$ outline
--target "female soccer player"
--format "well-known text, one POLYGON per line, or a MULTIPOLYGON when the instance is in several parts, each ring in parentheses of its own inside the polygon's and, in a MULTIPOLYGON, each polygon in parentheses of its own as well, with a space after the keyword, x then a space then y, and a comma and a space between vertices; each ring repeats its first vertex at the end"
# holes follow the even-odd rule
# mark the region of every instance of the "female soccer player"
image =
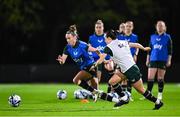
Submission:
MULTIPOLYGON (((89 85, 86 81, 86 80, 91 79, 94 77, 96 77, 96 70, 92 70, 92 71, 89 70, 94 63, 95 62, 93 58, 90 56, 88 52, 90 51, 95 52, 99 55, 100 55, 100 53, 97 49, 87 45, 86 43, 77 39, 77 37, 78 37, 76 28, 73 24, 73 26, 70 26, 70 30, 66 32, 66 34, 65 36, 68 44, 65 47, 62 56, 60 54, 57 59, 57 60, 60 64, 64 64, 68 56, 72 56, 71 57, 75 63, 79 66, 80 70, 74 78, 73 81, 74 83, 91 92, 95 95, 94 97, 94 101, 96 101, 97 100, 99 91, 90 86, 89 85)), ((119 102, 119 99, 108 96, 110 98, 108 98, 109 100, 107 101, 119 102)))
MULTIPOLYGON (((122 36, 118 36, 116 37, 120 40, 127 40, 129 42, 137 43, 138 41, 138 37, 137 35, 133 33, 134 25, 132 21, 126 21, 124 25, 125 26, 124 31, 124 35, 122 36)), ((131 83, 131 82, 125 80, 125 81, 122 82, 122 86, 125 90, 127 87, 127 90, 131 93, 132 88, 131 83)), ((133 57, 135 62, 137 62, 137 58, 139 50, 140 49, 136 48, 131 47, 131 49, 130 47, 131 53, 133 57)), ((132 97, 131 100, 132 101, 133 101, 132 97)))
MULTIPOLYGON (((97 49, 98 49, 102 54, 106 45, 105 40, 104 26, 104 22, 103 24, 102 20, 97 20, 95 24, 95 33, 89 37, 89 44, 93 47, 97 49)), ((105 64, 100 64, 97 68, 97 74, 98 82, 100 82, 102 74, 103 66, 104 65, 105 69, 109 72, 108 76, 109 74, 110 78, 112 73, 110 72, 113 72, 114 66, 113 61, 107 61, 105 64)), ((93 51, 92 55, 96 62, 99 58, 99 56, 94 52, 93 51)), ((107 55, 106 60, 109 60, 110 58, 110 56, 108 56, 107 55)), ((109 93, 111 89, 109 85, 108 90, 109 93)), ((94 88, 94 84, 92 81, 91 83, 94 88)))
POLYGON ((152 35, 151 34, 150 43, 150 47, 153 49, 148 53, 147 57, 146 64, 149 68, 148 69, 148 78, 147 89, 150 91, 152 91, 154 80, 154 79, 157 73, 158 89, 158 99, 162 100, 162 95, 164 87, 164 78, 166 71, 166 67, 170 67, 171 66, 172 50, 172 41, 170 35, 166 33, 166 31, 167 29, 164 21, 157 21, 156 28, 156 33, 152 35))
POLYGON ((121 23, 119 26, 118 35, 117 34, 117 39, 122 40, 124 40, 125 28, 125 23, 121 23))
MULTIPOLYGON (((108 53, 112 58, 116 65, 117 64, 120 68, 120 72, 124 74, 128 80, 132 82, 132 86, 141 94, 146 98, 151 101, 155 103, 155 105, 154 109, 158 109, 162 107, 163 105, 163 103, 158 99, 153 96, 152 96, 151 92, 147 90, 145 91, 144 87, 142 82, 141 75, 140 71, 138 67, 134 61, 132 56, 130 52, 130 47, 140 48, 141 49, 145 51, 149 51, 151 49, 148 47, 144 47, 141 45, 137 43, 128 43, 127 41, 121 40, 117 40, 116 37, 116 32, 112 30, 111 30, 107 32, 106 36, 106 40, 107 45, 104 51, 105 52, 100 55, 100 59, 97 60, 96 64, 92 66, 91 70, 99 64, 101 64, 108 53)), ((116 92, 121 96, 122 95, 123 97, 119 100, 121 101, 117 103, 113 106, 117 107, 127 103, 127 102, 123 100, 124 98, 124 96, 122 94, 122 90, 119 84, 117 84, 123 80, 121 76, 118 72, 114 73, 114 74, 109 81, 109 82, 113 87, 116 92)), ((106 95, 102 95, 101 98, 106 99, 106 95)))

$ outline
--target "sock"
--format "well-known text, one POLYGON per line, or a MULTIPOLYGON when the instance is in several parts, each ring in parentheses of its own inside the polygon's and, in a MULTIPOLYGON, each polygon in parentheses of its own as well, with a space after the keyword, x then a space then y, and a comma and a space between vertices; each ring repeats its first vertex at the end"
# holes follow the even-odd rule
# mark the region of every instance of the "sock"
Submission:
POLYGON ((110 78, 111 80, 111 78, 114 74, 114 70, 110 71, 109 70, 107 76, 109 81, 110 78))
POLYGON ((82 82, 78 85, 85 89, 90 91, 91 92, 95 91, 94 90, 91 86, 89 86, 87 82, 83 80, 80 81, 82 82))
POLYGON ((151 93, 152 91, 153 86, 154 82, 154 79, 150 79, 149 81, 148 79, 147 86, 147 91, 148 89, 151 93))
POLYGON ((132 89, 131 83, 128 81, 127 82, 127 91, 131 93, 132 89))
POLYGON ((104 100, 106 100, 112 102, 118 103, 119 101, 120 100, 109 95, 106 94, 108 93, 102 93, 100 98, 104 100))
POLYGON ((107 93, 110 93, 111 91, 111 85, 108 83, 107 93))
POLYGON ((164 81, 165 80, 162 79, 158 80, 158 90, 161 94, 163 92, 164 86, 164 81))
POLYGON ((157 99, 157 98, 152 95, 150 91, 146 90, 144 94, 143 95, 144 97, 152 102, 156 103, 157 99))
POLYGON ((117 83, 118 84, 116 84, 112 86, 116 93, 121 97, 123 97, 125 95, 122 91, 121 85, 117 83))
POLYGON ((125 91, 126 91, 127 87, 127 85, 122 85, 122 90, 125 91))

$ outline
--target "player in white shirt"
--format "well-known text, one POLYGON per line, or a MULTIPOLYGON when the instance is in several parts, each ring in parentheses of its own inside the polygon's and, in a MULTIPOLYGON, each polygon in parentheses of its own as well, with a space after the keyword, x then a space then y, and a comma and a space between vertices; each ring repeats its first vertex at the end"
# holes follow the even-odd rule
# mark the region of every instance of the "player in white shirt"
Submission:
MULTIPOLYGON (((154 110, 157 110, 163 106, 163 102, 152 95, 150 91, 144 89, 143 82, 142 83, 141 75, 140 71, 138 67, 134 61, 130 51, 130 47, 133 47, 141 49, 145 51, 149 51, 151 49, 148 47, 143 47, 141 44, 137 43, 128 43, 127 41, 119 40, 116 39, 116 32, 113 30, 111 30, 106 33, 106 38, 105 40, 107 44, 106 48, 104 49, 104 53, 100 55, 100 58, 99 58, 94 66, 95 67, 102 63, 107 54, 109 54, 112 58, 115 64, 120 67, 120 69, 114 73, 114 74, 109 81, 109 84, 111 84, 113 88, 118 94, 121 97, 120 102, 116 103, 114 106, 114 107, 118 107, 124 104, 127 104, 128 102, 123 100, 125 95, 124 94, 122 91, 121 86, 118 84, 125 78, 132 82, 132 86, 141 94, 146 98, 152 102, 156 103, 155 104, 154 110), (126 77, 121 77, 124 75, 126 77)), ((102 97, 106 95, 102 95, 100 99, 105 98, 107 97, 102 97)), ((92 66, 92 68, 91 71, 93 68, 92 66)))

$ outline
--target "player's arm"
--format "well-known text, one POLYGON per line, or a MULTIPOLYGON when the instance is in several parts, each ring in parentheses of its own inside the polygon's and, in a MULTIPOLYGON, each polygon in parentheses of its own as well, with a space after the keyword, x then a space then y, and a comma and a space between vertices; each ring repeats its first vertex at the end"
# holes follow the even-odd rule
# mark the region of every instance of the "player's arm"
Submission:
POLYGON ((102 53, 98 56, 100 57, 94 64, 90 69, 90 71, 96 67, 103 62, 107 55, 108 54, 112 56, 112 51, 106 46, 104 50, 104 53, 102 53))
POLYGON ((62 57, 60 54, 56 60, 61 64, 64 64, 68 56, 69 55, 63 54, 62 53, 62 57))
POLYGON ((56 60, 61 64, 64 64, 68 56, 68 54, 67 47, 65 47, 63 51, 62 57, 60 54, 56 60))
MULTIPOLYGON (((146 63, 147 68, 148 67, 150 62, 150 55, 152 50, 151 50, 147 52, 146 63)), ((149 43, 149 47, 152 48, 152 45, 150 41, 149 43)))
POLYGON ((96 48, 95 48, 90 45, 88 47, 88 51, 92 52, 96 52, 99 57, 101 56, 101 52, 96 48))
MULTIPOLYGON (((135 62, 137 62, 138 57, 137 57, 139 52, 139 48, 136 48, 135 51, 135 53, 133 57, 135 62)), ((137 35, 135 41, 136 39, 136 43, 138 43, 138 37, 137 35)))
POLYGON ((102 53, 101 55, 100 53, 100 57, 97 61, 95 65, 97 66, 103 62, 107 55, 106 53, 102 53))
POLYGON ((173 46, 171 38, 170 37, 168 44, 168 59, 166 65, 168 67, 172 66, 171 65, 172 54, 173 52, 172 53, 173 49, 172 51, 173 46))
POLYGON ((133 57, 135 62, 137 62, 137 57, 139 52, 139 48, 136 48, 136 49, 135 53, 133 57))
POLYGON ((129 43, 130 48, 131 47, 138 48, 145 51, 150 51, 152 49, 149 47, 145 47, 138 43, 129 43))
POLYGON ((95 68, 104 61, 104 60, 107 55, 106 53, 104 53, 100 54, 99 58, 100 57, 93 65, 90 69, 89 71, 93 70, 95 68))

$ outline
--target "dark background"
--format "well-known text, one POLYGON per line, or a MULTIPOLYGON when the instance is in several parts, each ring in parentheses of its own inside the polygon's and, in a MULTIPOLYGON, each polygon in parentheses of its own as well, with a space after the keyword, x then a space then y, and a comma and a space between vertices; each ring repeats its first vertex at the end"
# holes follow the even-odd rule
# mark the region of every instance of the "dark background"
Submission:
MULTIPOLYGON (((166 81, 171 82, 180 82, 178 75, 178 68, 180 68, 180 58, 178 52, 180 43, 179 36, 179 13, 180 9, 179 0, 163 1, 165 0, 89 0, 0 0, 0 72, 0 82, 67 82, 72 79, 78 69, 72 65, 72 61, 69 59, 63 67, 59 65, 55 59, 60 54, 61 54, 66 43, 64 36, 70 25, 76 24, 81 41, 82 40, 87 42, 89 35, 94 34, 94 24, 99 19, 103 20, 105 27, 105 31, 109 29, 118 29, 120 23, 129 20, 133 20, 135 28, 134 31, 139 37, 139 41, 142 45, 147 46, 149 42, 150 35, 155 32, 155 24, 157 20, 165 20, 167 27, 167 32, 171 35, 173 42, 173 53, 172 66, 167 71, 166 81)), ((140 55, 138 57, 138 63, 144 77, 143 78, 146 82, 147 69, 145 66, 146 53, 140 51, 140 55)))

